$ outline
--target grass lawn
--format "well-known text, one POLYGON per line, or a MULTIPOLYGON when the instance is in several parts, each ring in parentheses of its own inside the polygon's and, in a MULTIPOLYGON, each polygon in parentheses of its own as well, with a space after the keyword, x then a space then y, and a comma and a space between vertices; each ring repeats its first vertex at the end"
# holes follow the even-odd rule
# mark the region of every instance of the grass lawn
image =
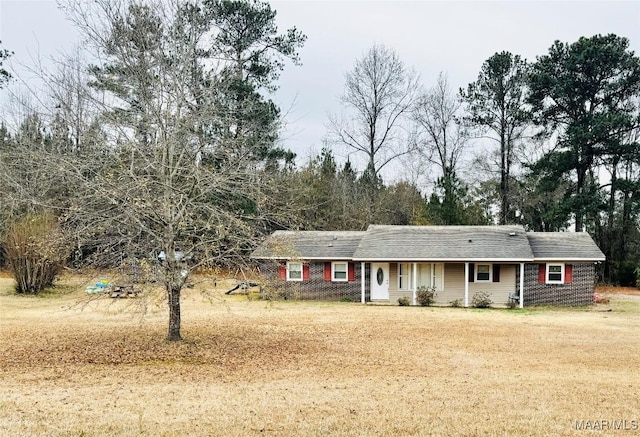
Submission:
POLYGON ((176 436, 308 435, 312 436, 453 435, 636 435, 640 421, 640 300, 612 295, 611 304, 580 309, 482 310, 361 305, 356 303, 268 302, 224 295, 225 283, 215 290, 211 281, 203 281, 183 293, 183 343, 165 343, 167 313, 161 298, 155 295, 122 300, 101 296, 89 301, 81 281, 67 278, 59 291, 38 297, 17 296, 11 292, 11 280, 0 277, 0 435, 107 436, 111 435, 176 436), (576 429, 576 420, 583 427, 607 427, 604 431, 576 429))

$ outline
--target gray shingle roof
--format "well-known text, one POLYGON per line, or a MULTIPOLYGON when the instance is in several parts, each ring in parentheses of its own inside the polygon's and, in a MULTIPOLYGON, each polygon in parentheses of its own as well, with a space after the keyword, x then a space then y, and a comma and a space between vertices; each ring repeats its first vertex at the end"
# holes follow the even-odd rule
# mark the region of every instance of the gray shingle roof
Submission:
POLYGON ((260 259, 345 260, 364 261, 431 261, 435 262, 454 261, 530 262, 535 261, 601 261, 606 259, 588 233, 526 233, 523 227, 514 225, 500 226, 401 226, 371 225, 366 232, 358 231, 276 231, 257 247, 250 257, 260 259))
POLYGON ((604 261, 605 257, 588 233, 582 232, 577 233, 573 232, 532 232, 527 234, 528 239, 534 255, 535 260, 553 260, 560 261, 567 260, 578 261, 582 260, 591 261, 604 261))
POLYGON ((303 259, 307 260, 322 259, 338 260, 343 259, 351 259, 361 239, 366 233, 362 231, 276 231, 270 236, 251 254, 251 258, 266 259, 303 259))
POLYGON ((361 261, 389 260, 426 261, 483 261, 487 260, 500 261, 532 261, 533 256, 524 228, 520 226, 385 226, 376 225, 370 226, 353 256, 354 260, 361 261))

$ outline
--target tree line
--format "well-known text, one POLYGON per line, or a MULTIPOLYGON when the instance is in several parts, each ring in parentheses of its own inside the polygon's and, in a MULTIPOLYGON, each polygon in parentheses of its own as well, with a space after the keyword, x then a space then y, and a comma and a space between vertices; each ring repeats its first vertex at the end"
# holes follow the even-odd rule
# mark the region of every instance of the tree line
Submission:
MULTIPOLYGON (((433 86, 424 87, 418 74, 405 65, 394 50, 377 44, 363 54, 346 74, 341 113, 330 115, 324 149, 300 165, 294 153, 280 146, 282 113, 270 97, 286 64, 299 65, 306 36, 294 27, 280 33, 273 8, 261 1, 201 0, 147 3, 134 0, 98 0, 91 3, 69 2, 63 7, 68 17, 82 32, 94 56, 88 62, 81 51, 60 60, 52 70, 33 67, 45 86, 38 99, 20 99, 12 108, 4 109, 0 133, 0 223, 8 264, 17 262, 6 244, 20 237, 32 256, 50 254, 57 265, 113 267, 133 260, 159 264, 170 310, 168 339, 180 339, 180 292, 192 270, 203 266, 242 265, 259 239, 277 229, 360 230, 371 224, 521 224, 531 231, 589 231, 608 258, 601 271, 603 281, 627 285, 636 284, 640 263, 640 62, 624 37, 613 35, 585 37, 570 43, 555 42, 546 53, 530 62, 508 52, 497 52, 481 65, 477 80, 456 91, 442 72, 433 86), (351 154, 355 159, 338 160, 337 155, 351 154)), ((1 63, 12 55, 6 48, 0 51, 0 87, 6 89, 11 77, 1 63)))
POLYGON ((476 80, 455 92, 442 72, 431 88, 420 86, 418 76, 402 62, 393 50, 376 44, 364 54, 346 76, 342 115, 331 116, 326 147, 301 168, 285 173, 282 187, 297 187, 307 193, 298 199, 285 189, 284 198, 300 212, 294 225, 302 229, 364 229, 370 223, 393 224, 520 224, 530 231, 589 231, 608 259, 600 268, 601 281, 623 285, 636 285, 640 270, 640 60, 629 48, 628 39, 615 35, 597 35, 569 43, 556 42, 532 63, 507 51, 496 53, 482 64, 476 80), (332 150, 346 150, 358 156, 365 167, 358 173, 350 160, 337 167, 332 150), (395 163, 398 182, 384 183, 382 177, 384 168, 395 163))

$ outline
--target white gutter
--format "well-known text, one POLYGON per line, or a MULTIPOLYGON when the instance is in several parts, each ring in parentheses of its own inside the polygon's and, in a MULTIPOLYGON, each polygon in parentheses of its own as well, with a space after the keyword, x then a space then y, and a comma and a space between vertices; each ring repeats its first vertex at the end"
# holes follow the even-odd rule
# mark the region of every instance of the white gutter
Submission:
POLYGON ((288 256, 279 256, 259 257, 249 256, 253 259, 276 260, 294 260, 317 261, 346 261, 355 262, 360 260, 355 260, 350 257, 308 257, 298 256, 294 257, 288 256))
POLYGON ((530 262, 534 262, 534 259, 524 258, 458 258, 454 259, 448 258, 427 258, 423 259, 419 258, 354 258, 353 261, 368 262, 447 262, 451 263, 474 262, 510 263, 530 262))
POLYGON ((559 258, 555 257, 553 258, 548 257, 544 258, 535 258, 533 261, 534 263, 539 262, 588 262, 605 261, 607 257, 597 258, 559 258))

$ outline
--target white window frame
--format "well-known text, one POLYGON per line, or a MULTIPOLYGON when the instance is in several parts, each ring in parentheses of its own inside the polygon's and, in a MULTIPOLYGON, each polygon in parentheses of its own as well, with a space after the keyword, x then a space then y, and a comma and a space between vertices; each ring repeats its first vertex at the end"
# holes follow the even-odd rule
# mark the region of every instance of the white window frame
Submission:
POLYGON ((397 271, 398 281, 398 290, 412 290, 413 288, 412 284, 413 280, 412 267, 412 263, 398 263, 397 271), (407 267, 407 273, 403 272, 402 267, 403 265, 407 267), (406 281, 406 286, 402 287, 403 277, 406 281))
POLYGON ((332 262, 331 271, 331 277, 333 282, 346 282, 348 281, 349 271, 349 266, 347 261, 342 262, 342 261, 338 262, 332 262), (344 272, 341 270, 337 270, 335 265, 339 265, 342 264, 345 266, 344 273, 345 277, 343 278, 336 278, 336 273, 340 273, 344 272))
POLYGON ((304 267, 302 262, 287 262, 286 269, 286 274, 287 272, 286 279, 288 281, 293 281, 298 282, 303 281, 304 271, 304 267), (292 278, 291 276, 292 266, 299 266, 300 277, 298 278, 292 278))
MULTIPOLYGON (((565 272, 565 263, 546 263, 545 280, 545 284, 564 284, 565 272), (557 267, 558 265, 560 268, 560 280, 554 280, 550 279, 550 273, 551 267, 557 267)), ((558 274, 558 272, 553 272, 554 274, 558 274)))
POLYGON ((492 282, 493 265, 488 263, 476 263, 475 266, 475 282, 486 282, 484 283, 492 282), (480 273, 479 271, 479 267, 481 266, 488 266, 488 279, 479 279, 478 274, 480 273))

